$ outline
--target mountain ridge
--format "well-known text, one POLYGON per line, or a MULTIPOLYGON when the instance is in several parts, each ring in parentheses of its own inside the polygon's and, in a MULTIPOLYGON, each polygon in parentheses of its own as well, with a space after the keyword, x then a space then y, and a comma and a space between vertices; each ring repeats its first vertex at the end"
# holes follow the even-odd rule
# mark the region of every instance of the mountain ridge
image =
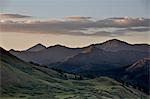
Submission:
MULTIPOLYGON (((70 58, 70 57, 74 57, 76 55, 81 53, 85 53, 88 49, 90 52, 90 49, 96 49, 102 50, 107 52, 111 52, 126 51, 124 50, 131 51, 145 52, 149 51, 150 47, 150 45, 144 45, 138 44, 134 45, 126 43, 126 42, 115 39, 114 39, 103 42, 105 43, 92 44, 88 46, 80 48, 71 48, 61 45, 57 45, 46 47, 43 48, 43 44, 42 46, 42 50, 41 48, 35 51, 34 50, 32 51, 24 50, 26 51, 20 51, 10 50, 9 52, 14 55, 27 62, 29 62, 31 61, 35 63, 42 64, 46 65, 49 64, 57 62, 62 62, 70 58)), ((32 46, 34 47, 29 48, 29 50, 30 50, 37 46, 32 46)))
MULTIPOLYGON (((117 39, 111 39, 106 41, 105 41, 101 43, 91 44, 87 46, 79 47, 74 47, 76 48, 70 47, 68 47, 64 45, 58 44, 51 46, 46 47, 46 46, 40 43, 39 43, 35 45, 34 45, 26 50, 20 50, 21 51, 26 51, 32 48, 33 47, 40 45, 48 49, 48 48, 57 47, 64 47, 70 49, 80 49, 90 47, 90 46, 103 45, 107 43, 108 43, 112 44, 110 43, 114 44, 112 43, 117 42, 121 44, 121 43, 124 44, 130 45, 133 46, 147 46, 145 47, 149 46, 150 48, 150 45, 145 43, 137 44, 131 44, 121 40, 117 39)), ((10 49, 13 50, 15 51, 15 49, 10 49)), ((10 50, 9 49, 9 51, 10 51, 10 50)), ((18 50, 18 51, 19 51, 19 50, 18 50)))

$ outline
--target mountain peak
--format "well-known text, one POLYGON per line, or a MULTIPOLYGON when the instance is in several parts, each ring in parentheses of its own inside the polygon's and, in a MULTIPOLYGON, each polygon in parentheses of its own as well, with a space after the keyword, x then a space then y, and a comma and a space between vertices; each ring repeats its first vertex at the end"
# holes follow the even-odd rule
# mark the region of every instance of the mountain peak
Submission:
POLYGON ((42 51, 40 50, 46 49, 46 47, 40 43, 39 43, 34 46, 26 50, 27 51, 31 52, 42 51))
POLYGON ((58 44, 57 44, 52 47, 65 47, 65 46, 58 44))
POLYGON ((34 46, 45 46, 40 43, 39 43, 34 46))
POLYGON ((57 44, 56 45, 50 46, 49 45, 48 49, 54 48, 52 49, 60 49, 65 48, 69 49, 70 48, 63 45, 57 44))
POLYGON ((118 45, 123 44, 129 44, 125 42, 117 39, 112 39, 110 40, 109 40, 103 43, 104 44, 118 44, 116 45, 120 44, 118 45))
POLYGON ((113 39, 106 41, 103 43, 96 45, 97 47, 105 51, 114 51, 125 50, 129 48, 131 48, 131 44, 129 44, 123 41, 116 39, 113 39))

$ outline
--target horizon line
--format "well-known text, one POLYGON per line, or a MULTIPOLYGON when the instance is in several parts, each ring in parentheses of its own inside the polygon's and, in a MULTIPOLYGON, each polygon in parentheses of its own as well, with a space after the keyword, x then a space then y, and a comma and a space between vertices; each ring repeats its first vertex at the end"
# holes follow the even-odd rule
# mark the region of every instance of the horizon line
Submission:
MULTIPOLYGON (((12 48, 7 50, 8 51, 12 50, 19 51, 25 51, 29 49, 38 45, 39 44, 42 46, 46 47, 47 48, 58 46, 65 47, 71 49, 77 49, 84 48, 94 45, 102 44, 108 42, 109 41, 113 41, 113 40, 117 41, 131 45, 146 45, 150 46, 150 44, 148 43, 130 43, 126 41, 118 39, 108 39, 110 40, 106 40, 98 43, 89 44, 81 47, 69 47, 63 44, 57 44, 46 46, 44 44, 40 43, 34 44, 34 45, 25 49, 19 50, 12 48)), ((5 48, 4 48, 0 46, 2 48, 6 50, 5 48)))

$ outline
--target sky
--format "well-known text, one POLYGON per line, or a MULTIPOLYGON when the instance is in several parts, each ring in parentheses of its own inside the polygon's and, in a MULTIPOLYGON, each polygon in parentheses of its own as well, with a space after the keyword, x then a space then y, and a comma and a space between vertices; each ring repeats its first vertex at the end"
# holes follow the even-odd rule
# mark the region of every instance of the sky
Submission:
POLYGON ((149 0, 31 0, 0 0, 2 2, 1 5, 1 12, 4 12, 22 14, 29 15, 38 17, 53 18, 61 18, 65 16, 72 16, 76 15, 83 16, 89 16, 99 18, 118 17, 118 16, 122 17, 122 16, 141 17, 148 17, 148 14, 149 0))
POLYGON ((150 44, 149 35, 149 15, 150 11, 149 10, 149 4, 150 4, 149 0, 31 0, 0 0, 0 46, 8 50, 13 49, 21 50, 26 49, 38 43, 42 43, 43 45, 48 46, 59 44, 64 45, 70 47, 81 47, 89 45, 95 43, 99 43, 107 40, 116 38, 122 40, 126 41, 130 43, 146 43, 150 44))

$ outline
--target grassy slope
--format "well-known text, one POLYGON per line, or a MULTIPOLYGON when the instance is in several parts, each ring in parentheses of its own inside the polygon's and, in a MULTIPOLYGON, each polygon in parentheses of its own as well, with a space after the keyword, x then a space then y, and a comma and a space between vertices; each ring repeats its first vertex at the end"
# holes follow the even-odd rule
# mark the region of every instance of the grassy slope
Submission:
POLYGON ((1 93, 0 98, 3 99, 54 99, 113 99, 111 98, 118 99, 124 99, 122 98, 128 99, 126 98, 133 99, 146 99, 146 95, 138 91, 128 87, 124 86, 116 81, 112 79, 106 77, 102 77, 90 80, 67 80, 59 79, 62 77, 57 74, 59 73, 50 69, 49 69, 24 62, 18 59, 7 52, 1 49, 1 62, 0 66, 1 82, 1 93))

